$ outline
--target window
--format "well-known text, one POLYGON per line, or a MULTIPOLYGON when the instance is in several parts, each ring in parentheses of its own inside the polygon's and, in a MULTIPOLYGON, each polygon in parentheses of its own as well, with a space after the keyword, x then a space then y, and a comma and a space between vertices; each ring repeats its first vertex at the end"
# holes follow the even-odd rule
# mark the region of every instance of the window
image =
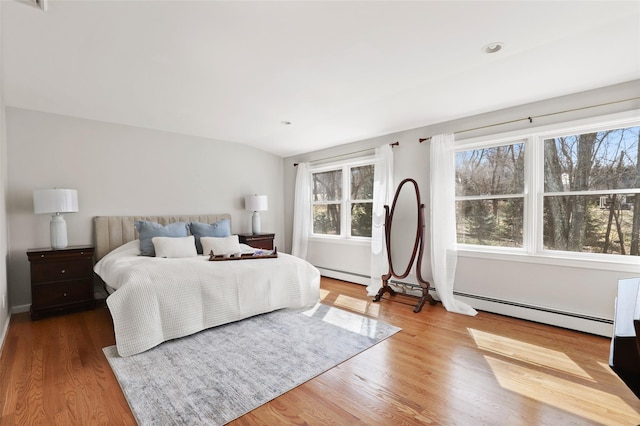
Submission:
POLYGON ((476 251, 518 251, 530 254, 569 254, 583 258, 596 255, 621 256, 640 256, 640 146, 640 123, 631 119, 614 124, 576 128, 570 131, 544 129, 539 133, 517 138, 501 137, 460 141, 456 156, 456 215, 458 243, 476 251))
POLYGON ((331 167, 312 172, 312 234, 323 236, 335 236, 344 238, 357 237, 371 237, 373 196, 374 165, 369 162, 358 161, 331 167))
POLYGON ((457 237, 458 243, 508 247, 522 247, 523 241, 524 195, 524 141, 504 145, 494 146, 458 152, 456 156, 456 203, 457 237))
POLYGON ((545 249, 579 252, 602 253, 639 256, 638 235, 640 223, 640 213, 639 194, 640 190, 639 147, 640 127, 627 127, 548 138, 544 140, 544 194, 543 211, 544 219, 543 240, 545 249))

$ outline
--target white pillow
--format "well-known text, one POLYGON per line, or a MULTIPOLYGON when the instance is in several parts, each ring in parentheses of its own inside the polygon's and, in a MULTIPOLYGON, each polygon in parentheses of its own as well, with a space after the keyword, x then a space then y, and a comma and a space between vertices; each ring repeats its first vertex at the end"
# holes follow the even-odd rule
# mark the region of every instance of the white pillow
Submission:
POLYGON ((240 253, 242 250, 239 243, 238 235, 232 235, 227 237, 201 237, 201 241, 203 249, 203 254, 209 255, 212 250, 215 255, 226 255, 240 253))
POLYGON ((176 258, 193 257, 197 256, 194 236, 189 236, 187 237, 153 237, 152 241, 155 251, 155 257, 172 258, 176 258))

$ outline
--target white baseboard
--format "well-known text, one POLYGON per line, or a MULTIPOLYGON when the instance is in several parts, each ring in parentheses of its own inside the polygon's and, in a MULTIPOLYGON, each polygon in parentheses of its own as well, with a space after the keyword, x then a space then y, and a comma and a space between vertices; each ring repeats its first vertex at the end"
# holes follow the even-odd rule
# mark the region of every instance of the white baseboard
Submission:
POLYGON ((9 311, 9 315, 8 315, 6 323, 4 325, 2 332, 0 336, 0 353, 1 355, 4 347, 4 345, 5 339, 7 334, 9 325, 11 320, 11 311, 9 311))
POLYGON ((17 313, 29 312, 30 310, 30 305, 20 305, 12 307, 11 312, 12 313, 14 314, 17 313))
POLYGON ((609 319, 593 317, 569 312, 556 311, 541 307, 525 305, 502 300, 489 300, 480 296, 457 294, 455 297, 479 310, 508 316, 583 332, 607 337, 611 337, 613 332, 613 321, 609 319))
POLYGON ((322 276, 359 284, 367 286, 370 284, 370 277, 359 274, 349 273, 351 272, 340 271, 332 269, 317 267, 320 272, 322 276))

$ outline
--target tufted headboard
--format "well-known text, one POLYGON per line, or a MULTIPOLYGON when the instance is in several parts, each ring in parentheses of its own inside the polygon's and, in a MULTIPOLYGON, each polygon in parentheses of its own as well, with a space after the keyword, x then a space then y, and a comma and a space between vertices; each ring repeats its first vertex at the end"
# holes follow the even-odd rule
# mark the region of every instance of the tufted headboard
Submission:
POLYGON ((134 222, 140 220, 146 220, 156 222, 163 225, 176 222, 191 222, 214 223, 223 219, 227 219, 231 220, 231 214, 214 214, 210 215, 186 215, 164 216, 100 216, 94 217, 94 232, 96 249, 95 254, 97 261, 114 249, 128 242, 138 238, 137 230, 135 229, 134 222))

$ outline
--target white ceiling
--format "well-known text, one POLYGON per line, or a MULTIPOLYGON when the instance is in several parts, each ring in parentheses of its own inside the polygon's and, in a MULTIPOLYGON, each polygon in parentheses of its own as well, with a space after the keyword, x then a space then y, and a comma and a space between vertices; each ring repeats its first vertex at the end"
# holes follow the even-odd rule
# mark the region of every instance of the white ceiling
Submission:
POLYGON ((369 1, 275 2, 161 1, 77 1, 49 0, 46 13, 35 7, 31 0, 2 0, 2 72, 5 105, 252 145, 277 155, 286 156, 640 78, 640 1, 369 1), (483 45, 498 41, 506 43, 503 50, 490 56, 481 52, 483 45))

